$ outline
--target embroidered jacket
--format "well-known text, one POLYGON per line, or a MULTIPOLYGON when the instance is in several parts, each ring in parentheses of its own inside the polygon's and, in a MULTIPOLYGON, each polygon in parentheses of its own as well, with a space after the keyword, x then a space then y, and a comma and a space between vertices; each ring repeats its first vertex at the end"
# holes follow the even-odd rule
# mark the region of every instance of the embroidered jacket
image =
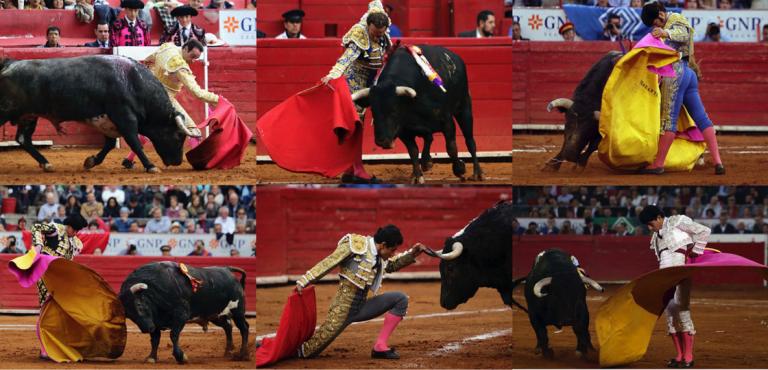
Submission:
POLYGON ((381 259, 376 253, 373 238, 355 234, 347 234, 339 240, 336 250, 309 270, 297 282, 303 287, 321 278, 338 265, 340 269, 339 276, 348 281, 360 289, 371 287, 372 291, 376 292, 380 286, 384 272, 389 273, 399 270, 415 262, 415 258, 410 249, 387 260, 381 259), (375 268, 378 259, 379 268, 375 268))
POLYGON ((134 23, 135 27, 131 28, 127 19, 126 18, 122 18, 116 20, 112 25, 110 32, 110 44, 113 46, 149 46, 151 42, 150 31, 146 23, 142 20, 137 18, 134 23))
POLYGON ((147 57, 145 61, 148 65, 154 76, 158 78, 172 97, 177 93, 185 86, 197 98, 212 104, 217 104, 219 97, 215 94, 201 88, 197 83, 191 69, 187 63, 183 58, 181 48, 170 42, 160 46, 154 53, 147 57))
POLYGON ((651 239, 651 248, 656 254, 658 259, 662 251, 667 250, 674 252, 680 249, 687 249, 688 245, 693 244, 693 252, 697 254, 702 254, 706 245, 707 245, 711 229, 704 225, 695 222, 689 217, 682 215, 676 215, 664 219, 662 227, 658 232, 654 233, 651 239))
POLYGON ((377 12, 385 13, 382 3, 378 0, 374 0, 369 3, 367 12, 363 15, 358 23, 352 26, 350 30, 343 36, 341 45, 345 48, 345 51, 332 68, 329 74, 332 78, 339 78, 353 63, 357 63, 361 66, 370 69, 378 69, 382 67, 384 54, 391 45, 391 40, 388 31, 383 37, 378 40, 370 40, 367 29, 366 19, 369 14, 377 12))
POLYGON ((66 226, 58 223, 43 223, 33 225, 31 229, 32 237, 32 247, 41 246, 41 252, 50 255, 63 257, 70 260, 83 249, 83 244, 77 236, 72 237, 68 237, 66 231, 66 226))

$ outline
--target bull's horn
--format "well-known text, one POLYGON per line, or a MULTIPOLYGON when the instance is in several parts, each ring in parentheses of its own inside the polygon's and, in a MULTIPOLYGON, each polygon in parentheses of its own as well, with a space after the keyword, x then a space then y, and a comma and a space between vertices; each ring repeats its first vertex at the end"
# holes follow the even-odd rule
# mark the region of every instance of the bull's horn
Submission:
POLYGON ((452 260, 457 258, 462 254, 463 250, 463 246, 461 242, 455 242, 452 246, 452 251, 446 254, 441 251, 440 255, 439 255, 441 259, 446 260, 452 260))
POLYGON ((140 291, 148 289, 148 288, 147 284, 143 283, 136 283, 138 284, 134 284, 130 289, 131 293, 135 294, 139 292, 140 291))
POLYGON ((551 112, 553 108, 559 108, 570 109, 573 104, 573 101, 569 99, 565 98, 559 98, 550 102, 547 106, 547 112, 551 112))
POLYGON ((552 278, 553 277, 547 277, 540 280, 534 285, 533 290, 534 295, 535 295, 540 298, 546 296, 547 294, 541 292, 544 287, 550 284, 551 284, 552 278))
POLYGON ((181 129, 184 134, 188 136, 196 136, 191 132, 189 131, 184 122, 184 120, 182 116, 177 114, 175 118, 176 123, 179 129, 181 129))
POLYGON ((595 111, 593 112, 595 120, 599 121, 600 119, 600 111, 595 111))
POLYGON ((591 278, 585 276, 581 276, 581 280, 586 284, 587 284, 596 290, 602 292, 604 291, 604 288, 591 278))
POLYGON ((395 90, 397 95, 400 96, 408 96, 414 99, 417 95, 416 91, 413 88, 405 86, 397 86, 395 90))
POLYGON ((364 88, 352 94, 352 99, 353 101, 357 101, 359 99, 366 98, 369 96, 370 92, 370 88, 364 88))

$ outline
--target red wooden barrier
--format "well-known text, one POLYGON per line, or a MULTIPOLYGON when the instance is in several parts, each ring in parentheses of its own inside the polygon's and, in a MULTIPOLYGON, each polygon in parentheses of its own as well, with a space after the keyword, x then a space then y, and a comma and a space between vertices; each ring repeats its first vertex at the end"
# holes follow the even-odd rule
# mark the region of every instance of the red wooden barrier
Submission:
MULTIPOLYGON (((583 268, 594 278, 599 281, 627 281, 658 268, 658 263, 652 250, 649 249, 649 237, 581 236, 524 236, 513 239, 513 276, 517 278, 525 275, 530 271, 537 254, 546 249, 557 248, 564 250, 576 256, 583 268)), ((696 282, 704 284, 739 284, 762 285, 762 277, 753 273, 726 273, 711 271, 696 277, 696 282)), ((763 242, 741 243, 732 243, 710 243, 708 247, 740 255, 762 264, 765 257, 765 246, 763 242)))
MULTIPOLYGON (((512 145, 511 133, 512 101, 512 77, 511 72, 512 58, 511 40, 501 38, 484 40, 449 38, 432 38, 430 39, 404 39, 404 43, 442 45, 452 50, 462 57, 467 65, 468 75, 473 102, 474 122, 474 135, 479 151, 509 151, 512 145)), ((267 40, 259 41, 258 48, 257 105, 259 112, 264 113, 291 95, 310 87, 326 75, 342 52, 338 39, 312 40, 267 40)), ((373 132, 367 124, 364 133, 364 154, 386 154, 393 153, 374 146, 373 132)), ((445 152, 443 135, 436 135, 432 152, 445 152)), ((398 153, 408 153, 402 144, 397 140, 394 151, 398 153)), ((458 138, 459 151, 467 151, 462 138, 458 138)), ((370 123, 370 112, 366 120, 370 123)))
MULTIPOLYGON (((197 257, 169 257, 165 258, 134 256, 104 256, 82 255, 75 258, 76 262, 89 267, 95 271, 107 281, 115 292, 119 293, 121 284, 132 271, 144 264, 156 261, 167 260, 184 263, 194 267, 219 266, 228 266, 239 267, 246 271, 246 311, 256 311, 256 285, 255 281, 257 262, 255 258, 243 257, 235 258, 197 257)), ((17 309, 34 309, 39 308, 37 289, 33 287, 25 289, 21 287, 12 275, 5 269, 0 275, 0 309, 4 310, 17 309)), ((19 255, 1 254, 0 259, 0 265, 7 266, 7 262, 19 255)))
MULTIPOLYGON (((236 108, 240 117, 254 130, 256 121, 256 102, 253 96, 255 92, 256 70, 256 47, 218 47, 208 48, 209 56, 209 89, 218 94, 225 96, 236 108)), ((58 135, 52 125, 46 122, 42 122, 38 126, 34 136, 34 140, 52 140, 55 145, 94 145, 101 146, 103 142, 103 136, 91 127, 81 124, 65 124, 66 135, 58 135)), ((0 48, 0 58, 7 57, 18 59, 35 59, 78 56, 104 53, 107 52, 97 48, 58 48, 54 49, 40 48, 0 48)), ((16 128, 9 123, 0 127, 0 141, 15 140, 16 128)), ((197 73, 197 81, 203 87, 203 73, 197 73)))
MULTIPOLYGON (((288 274, 301 274, 332 252, 338 240, 347 233, 358 233, 371 236, 379 226, 391 223, 399 226, 405 238, 403 250, 416 242, 421 242, 434 249, 442 249, 445 238, 454 234, 485 209, 491 206, 498 200, 511 198, 511 188, 498 187, 431 188, 427 190, 415 188, 365 189, 297 189, 267 186, 258 188, 258 213, 265 216, 260 218, 256 253, 259 261, 256 272, 258 276, 278 276, 288 274)), ((409 272, 437 271, 438 260, 425 255, 418 257, 418 262, 402 271, 409 272)))
MULTIPOLYGON (((513 123, 518 124, 563 124, 563 114, 546 112, 547 102, 559 97, 571 97, 574 89, 590 67, 609 50, 616 50, 618 45, 608 42, 526 42, 514 42, 512 47, 515 61, 511 67, 516 90, 513 95, 513 123)), ((768 77, 762 72, 768 59, 768 45, 753 43, 696 43, 696 55, 703 73, 700 88, 701 95, 710 117, 717 125, 738 125, 761 126, 768 124, 768 112, 763 108, 768 96, 768 77)))

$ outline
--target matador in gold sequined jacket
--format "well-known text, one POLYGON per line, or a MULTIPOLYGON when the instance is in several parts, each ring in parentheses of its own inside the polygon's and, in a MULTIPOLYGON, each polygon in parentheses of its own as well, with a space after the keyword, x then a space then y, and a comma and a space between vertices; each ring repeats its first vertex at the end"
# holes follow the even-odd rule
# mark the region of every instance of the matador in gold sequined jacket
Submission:
POLYGON ((683 14, 667 12, 664 6, 656 1, 645 3, 641 15, 642 21, 646 26, 653 27, 651 34, 655 37, 662 40, 679 53, 680 59, 672 65, 675 72, 675 77, 662 77, 661 82, 661 135, 659 139, 657 155, 653 163, 641 172, 652 174, 660 174, 664 172, 664 163, 669 150, 677 134, 677 123, 683 107, 693 120, 703 136, 715 165, 715 175, 725 175, 725 170, 720 157, 714 127, 704 108, 699 92, 699 79, 701 75, 694 56, 694 30, 683 14))
MULTIPOLYGON (((374 0, 369 3, 367 12, 363 15, 358 23, 352 26, 350 30, 343 36, 342 41, 344 52, 330 71, 327 76, 333 79, 344 76, 348 83, 352 94, 358 91, 371 86, 378 70, 383 66, 383 58, 386 52, 391 45, 391 41, 388 33, 389 19, 380 0, 374 0), (369 31, 371 24, 368 19, 370 14, 380 13, 386 18, 386 25, 378 38, 372 38, 369 31)), ((362 122, 365 110, 362 106, 356 106, 362 122)))
POLYGON ((197 82, 188 63, 184 58, 182 52, 182 47, 176 46, 173 42, 169 42, 162 45, 151 55, 145 59, 145 60, 153 74, 162 83, 166 90, 175 110, 176 110, 184 115, 186 124, 190 131, 196 130, 199 133, 195 123, 175 98, 176 94, 180 91, 182 87, 186 87, 195 97, 210 104, 217 105, 219 96, 200 87, 197 82))
MULTIPOLYGON (((37 249, 39 253, 60 257, 70 260, 83 249, 82 241, 76 236, 77 231, 86 226, 86 220, 81 216, 77 214, 69 216, 65 219, 64 224, 52 223, 46 223, 36 224, 31 228, 32 238, 32 247, 37 249)), ((41 278, 37 283, 38 288, 39 300, 41 308, 47 297, 47 289, 41 278)))
POLYGON ((313 336, 299 348, 299 356, 305 358, 314 357, 321 352, 351 323, 369 320, 385 313, 385 323, 372 351, 372 358, 396 358, 397 353, 387 346, 387 338, 406 314, 408 299, 406 295, 400 292, 388 292, 377 295, 384 273, 390 273, 403 268, 415 262, 415 256, 421 253, 423 246, 418 243, 406 252, 387 258, 399 244, 389 249, 386 236, 387 228, 391 231, 395 230, 401 245, 402 237, 396 227, 390 225, 380 229, 375 237, 352 234, 348 234, 339 240, 335 251, 304 274, 297 282, 297 288, 302 288, 319 279, 335 268, 339 267, 339 287, 330 307, 326 320, 315 332, 313 336), (373 292, 373 297, 368 298, 368 291, 373 292))

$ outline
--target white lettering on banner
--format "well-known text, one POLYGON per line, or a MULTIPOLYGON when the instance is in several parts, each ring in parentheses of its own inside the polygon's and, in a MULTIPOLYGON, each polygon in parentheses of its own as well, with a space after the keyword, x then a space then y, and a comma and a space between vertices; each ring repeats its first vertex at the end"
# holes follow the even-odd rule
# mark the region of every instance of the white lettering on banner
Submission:
POLYGON ((563 40, 558 31, 560 26, 565 23, 566 17, 564 11, 560 9, 519 9, 515 8, 513 14, 513 20, 520 24, 522 37, 527 38, 533 41, 561 41, 563 40))
POLYGON ((708 24, 714 23, 719 25, 721 34, 723 41, 736 42, 755 42, 760 40, 763 25, 768 23, 768 11, 748 10, 730 10, 726 11, 708 10, 685 10, 681 13, 689 20, 695 32, 694 41, 701 41, 705 37, 708 24))
POLYGON ((257 34, 256 29, 256 10, 221 10, 219 13, 219 33, 221 40, 230 45, 255 46, 257 34))
POLYGON ((202 240, 205 245, 205 249, 213 256, 230 256, 231 249, 237 249, 242 257, 247 257, 252 255, 256 240, 256 236, 252 234, 238 234, 234 236, 233 243, 229 244, 224 236, 219 240, 215 240, 215 234, 154 234, 112 233, 107 246, 103 253, 105 255, 123 255, 127 249, 129 240, 136 240, 138 254, 144 256, 161 256, 160 246, 170 245, 172 256, 186 256, 194 250, 194 243, 198 240, 202 240))

